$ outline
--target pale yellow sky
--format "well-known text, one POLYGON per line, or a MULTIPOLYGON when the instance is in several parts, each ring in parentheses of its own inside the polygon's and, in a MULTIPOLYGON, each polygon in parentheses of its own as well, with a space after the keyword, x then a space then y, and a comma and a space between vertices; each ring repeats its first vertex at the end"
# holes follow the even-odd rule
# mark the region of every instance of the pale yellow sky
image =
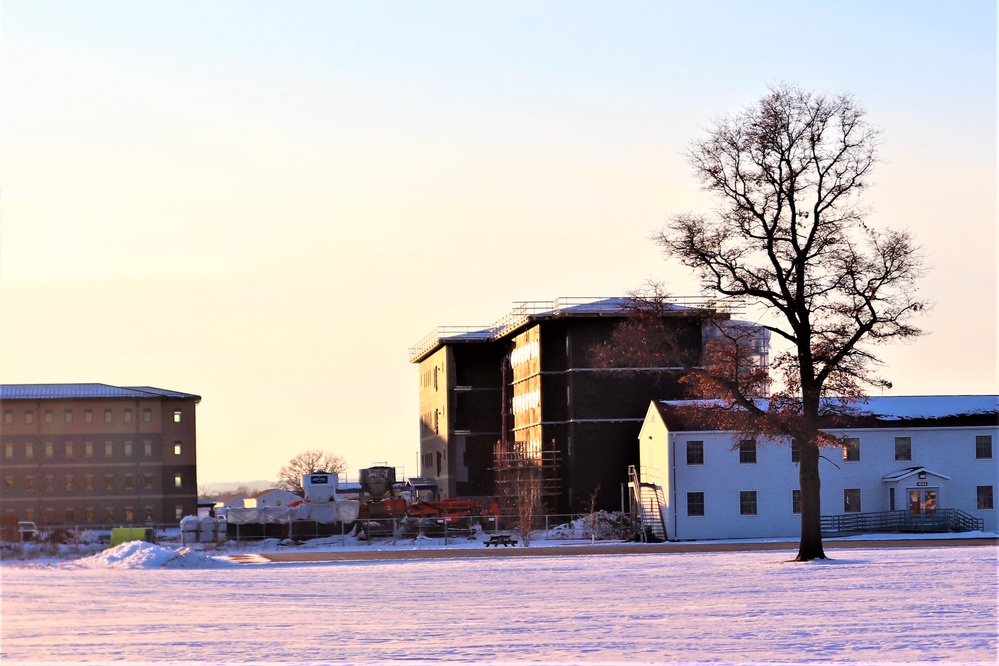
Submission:
POLYGON ((504 315, 514 301, 622 294, 651 278, 665 280, 677 294, 691 294, 693 281, 682 269, 667 265, 648 239, 670 213, 708 208, 680 153, 712 118, 752 102, 772 81, 785 80, 819 90, 854 92, 885 131, 882 165, 868 199, 874 223, 912 228, 935 267, 924 288, 937 307, 922 322, 931 335, 882 353, 897 394, 996 392, 995 5, 991 2, 836 3, 756 2, 598 4, 594 3, 453 3, 79 2, 6 0, 2 18, 3 89, 0 153, 0 382, 87 382, 156 386, 199 394, 199 481, 273 479, 282 463, 304 448, 322 448, 345 454, 352 470, 385 461, 415 476, 418 444, 417 375, 406 350, 436 325, 486 325, 504 315))

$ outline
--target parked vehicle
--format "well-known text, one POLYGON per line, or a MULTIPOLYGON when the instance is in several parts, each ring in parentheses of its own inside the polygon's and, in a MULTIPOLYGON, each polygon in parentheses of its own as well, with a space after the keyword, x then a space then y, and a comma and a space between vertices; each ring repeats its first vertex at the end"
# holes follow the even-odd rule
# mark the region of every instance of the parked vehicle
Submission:
POLYGON ((37 528, 35 522, 25 521, 20 521, 17 525, 20 538, 21 541, 31 541, 37 536, 37 528))

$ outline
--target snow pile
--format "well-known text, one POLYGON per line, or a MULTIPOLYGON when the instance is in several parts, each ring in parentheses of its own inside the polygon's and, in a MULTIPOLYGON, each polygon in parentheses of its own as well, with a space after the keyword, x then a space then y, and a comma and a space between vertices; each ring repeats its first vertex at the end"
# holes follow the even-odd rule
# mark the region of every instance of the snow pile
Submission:
POLYGON ((212 568, 236 566, 231 562, 215 559, 188 548, 175 549, 140 541, 130 541, 106 550, 98 554, 76 560, 72 565, 84 568, 136 569, 179 568, 193 569, 200 568, 212 568))
POLYGON ((583 539, 610 540, 628 540, 633 538, 636 532, 636 527, 631 519, 620 512, 607 512, 602 510, 573 520, 569 523, 559 525, 549 530, 547 534, 547 539, 560 540, 578 540, 583 539))

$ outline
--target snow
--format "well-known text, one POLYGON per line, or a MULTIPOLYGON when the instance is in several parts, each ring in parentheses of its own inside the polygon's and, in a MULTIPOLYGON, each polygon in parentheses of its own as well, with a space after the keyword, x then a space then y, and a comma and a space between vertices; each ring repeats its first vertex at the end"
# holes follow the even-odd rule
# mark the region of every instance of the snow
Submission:
MULTIPOLYGON (((479 544, 453 543, 446 559, 234 565, 221 553, 133 542, 74 560, 5 560, 0 567, 2 611, 0 661, 273 663, 439 662, 649 663, 904 662, 997 663, 996 615, 998 548, 993 545, 956 547, 929 540, 919 548, 827 548, 833 560, 793 564, 794 550, 561 555, 534 557, 462 557, 462 550, 479 544)), ((427 540, 347 548, 415 549, 443 547, 427 540)), ((344 547, 316 543, 296 550, 340 550, 344 547)), ((262 543, 259 552, 283 547, 262 543)))

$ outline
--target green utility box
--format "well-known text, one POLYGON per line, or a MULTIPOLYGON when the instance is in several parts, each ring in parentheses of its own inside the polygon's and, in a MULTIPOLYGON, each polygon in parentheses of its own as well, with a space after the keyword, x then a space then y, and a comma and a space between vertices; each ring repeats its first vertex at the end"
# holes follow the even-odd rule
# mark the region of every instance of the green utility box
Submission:
POLYGON ((134 527, 121 527, 112 529, 110 543, 110 548, 130 541, 143 541, 155 543, 155 532, 152 528, 134 527))

